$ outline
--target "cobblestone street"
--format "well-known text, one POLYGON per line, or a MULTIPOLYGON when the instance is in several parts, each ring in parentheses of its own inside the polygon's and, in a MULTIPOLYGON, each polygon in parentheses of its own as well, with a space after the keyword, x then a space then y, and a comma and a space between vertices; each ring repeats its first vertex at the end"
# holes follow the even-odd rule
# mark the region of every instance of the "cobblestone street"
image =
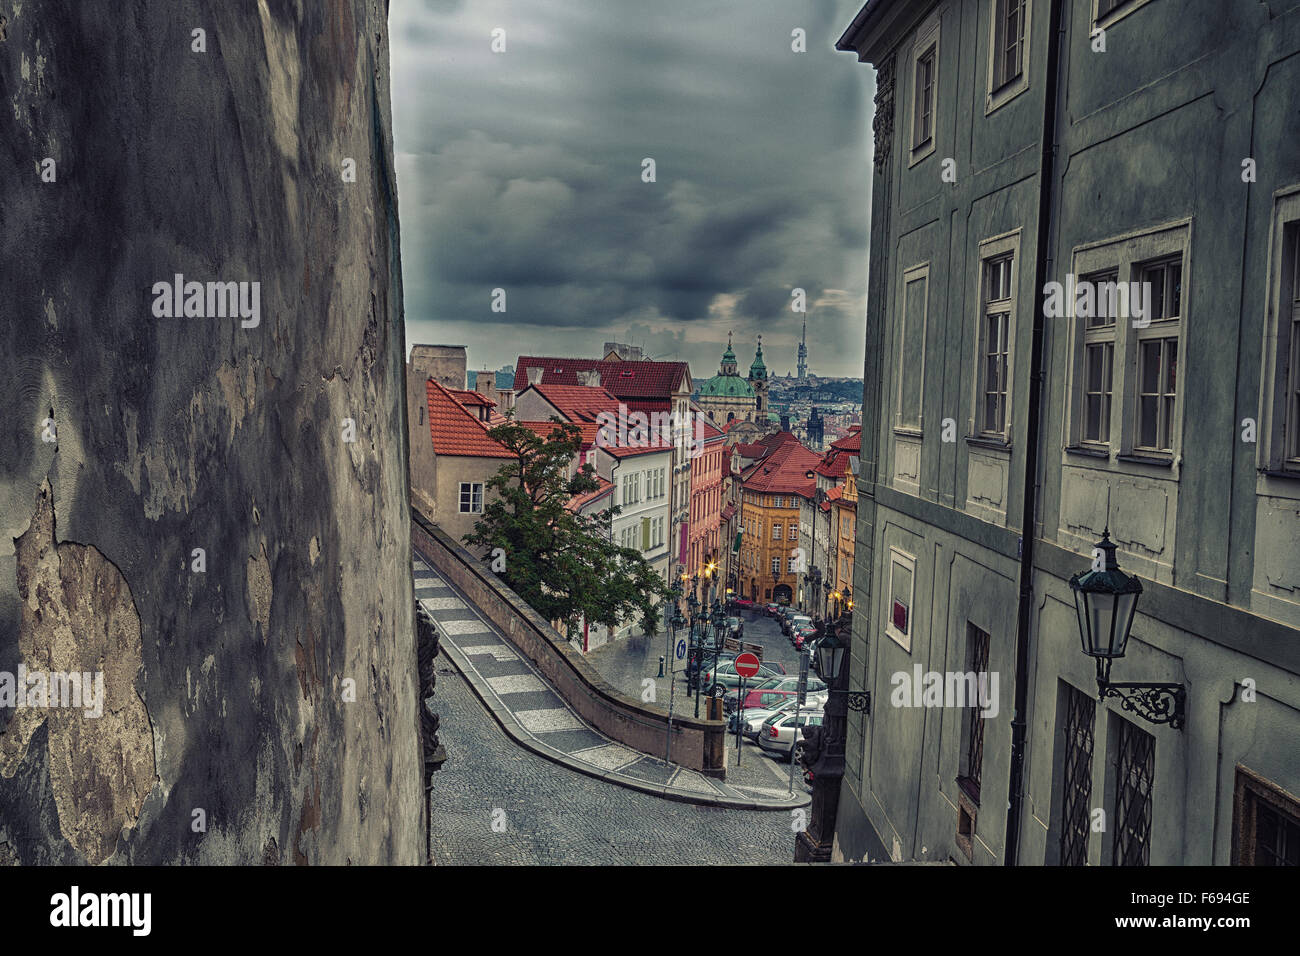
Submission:
MULTIPOLYGON (((766 864, 791 862, 794 848, 793 812, 730 810, 677 802, 602 782, 533 755, 510 740, 447 660, 440 657, 435 706, 441 717, 440 737, 449 757, 434 778, 432 822, 434 862, 443 865, 508 864, 766 864)), ((743 756, 746 764, 762 758, 750 747, 743 756)))

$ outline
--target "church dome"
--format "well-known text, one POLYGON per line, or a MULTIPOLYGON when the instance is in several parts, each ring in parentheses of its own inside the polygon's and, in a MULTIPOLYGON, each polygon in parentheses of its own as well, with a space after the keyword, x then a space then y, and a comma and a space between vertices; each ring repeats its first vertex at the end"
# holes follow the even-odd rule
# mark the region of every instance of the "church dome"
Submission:
POLYGON ((754 390, 747 380, 734 375, 716 375, 702 383, 699 393, 702 398, 709 397, 718 397, 752 399, 755 395, 754 390))

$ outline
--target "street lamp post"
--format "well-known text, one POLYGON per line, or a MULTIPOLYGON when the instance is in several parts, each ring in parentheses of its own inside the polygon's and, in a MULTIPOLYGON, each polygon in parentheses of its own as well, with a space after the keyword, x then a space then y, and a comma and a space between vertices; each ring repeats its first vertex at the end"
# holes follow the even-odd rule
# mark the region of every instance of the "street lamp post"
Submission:
POLYGON ((851 628, 851 622, 841 618, 836 621, 822 621, 823 632, 816 649, 818 672, 829 688, 820 735, 817 759, 810 769, 813 774, 813 791, 811 803, 811 815, 807 829, 797 834, 794 856, 794 862, 826 862, 830 860, 836 823, 840 787, 844 771, 848 700, 847 685, 849 644, 838 636, 839 628, 851 628))
POLYGON ((776 588, 779 577, 779 572, 775 570, 771 572, 773 582, 772 597, 772 602, 773 604, 777 603, 776 594, 776 588))

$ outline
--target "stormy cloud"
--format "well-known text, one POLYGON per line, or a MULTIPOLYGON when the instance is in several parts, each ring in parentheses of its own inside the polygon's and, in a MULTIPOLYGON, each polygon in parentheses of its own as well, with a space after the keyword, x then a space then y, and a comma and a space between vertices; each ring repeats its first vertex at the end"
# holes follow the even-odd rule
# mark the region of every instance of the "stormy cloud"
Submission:
POLYGON ((859 7, 857 0, 616 0, 596 4, 579 0, 394 0, 391 9, 394 117, 408 342, 464 343, 472 368, 498 367, 529 351, 592 355, 609 339, 635 342, 655 357, 689 360, 696 375, 710 374, 728 330, 734 328, 740 353, 762 332, 769 365, 777 375, 791 370, 802 317, 790 311, 790 289, 807 290, 811 368, 823 374, 861 374, 866 283, 872 70, 832 47, 859 7), (507 291, 507 313, 491 312, 491 290, 507 291), (792 30, 806 30, 807 53, 792 52, 792 30), (657 182, 642 182, 642 160, 655 159, 657 182), (505 30, 505 53, 490 49, 496 29, 505 30))

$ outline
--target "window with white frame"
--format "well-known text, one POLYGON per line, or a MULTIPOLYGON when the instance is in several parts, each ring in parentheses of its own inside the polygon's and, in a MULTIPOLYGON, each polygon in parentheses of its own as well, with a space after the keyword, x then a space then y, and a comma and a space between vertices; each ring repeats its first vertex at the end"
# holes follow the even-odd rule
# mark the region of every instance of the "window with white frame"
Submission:
POLYGON ((984 285, 980 364, 980 402, 977 409, 979 434, 1004 439, 1008 432, 1008 383, 1012 305, 1013 255, 1007 254, 983 261, 984 285))
POLYGON ((925 263, 907 270, 904 274, 903 301, 898 327, 899 348, 898 385, 895 428, 911 433, 920 433, 923 423, 922 408, 927 310, 929 264, 925 263))
POLYGON ((918 31, 911 55, 912 102, 911 119, 911 163, 917 162, 934 151, 937 107, 939 50, 939 20, 936 16, 918 31))
POLYGON ((1026 28, 1029 0, 993 0, 993 12, 992 79, 991 92, 995 92, 1021 78, 1024 73, 1026 28))
POLYGON ((782 525, 779 523, 774 523, 772 530, 772 536, 773 540, 781 540, 782 536, 782 525))
POLYGON ((1171 456, 1174 444, 1174 424, 1182 292, 1182 259, 1180 255, 1155 262, 1144 263, 1137 267, 1137 281, 1142 283, 1149 325, 1135 326, 1137 370, 1134 450, 1144 453, 1171 456))
POLYGON ((1117 308, 1114 295, 1108 291, 1117 288, 1118 273, 1113 269, 1083 277, 1082 281, 1090 283, 1097 291, 1095 299, 1095 314, 1084 317, 1083 403, 1081 441, 1086 446, 1109 446, 1112 403, 1117 308))
POLYGON ((1065 305, 1072 324, 1067 452, 1117 454, 1121 462, 1145 461, 1171 466, 1178 456, 1182 398, 1178 394, 1178 375, 1182 349, 1181 331, 1187 308, 1185 252, 1190 232, 1187 222, 1181 222, 1075 249, 1072 266, 1077 282, 1067 275, 1065 305))
POLYGON ((913 149, 920 149, 932 143, 934 131, 935 81, 937 70, 937 48, 932 44, 917 56, 915 67, 915 110, 913 132, 913 149))
POLYGON ((796 573, 796 568, 799 563, 797 553, 792 553, 787 559, 787 573, 796 573))
POLYGON ((771 559, 771 569, 772 573, 779 574, 781 569, 781 560, 779 555, 774 555, 771 559))
POLYGON ((459 512, 463 514, 483 514, 483 483, 472 482, 461 482, 459 486, 459 512))
POLYGON ((886 634, 910 654, 912 629, 912 612, 914 591, 915 557, 898 549, 890 547, 890 560, 889 590, 886 596, 889 603, 886 609, 886 634))
POLYGON ((1276 197, 1269 256, 1269 285, 1264 337, 1264 369, 1261 378, 1260 467, 1272 477, 1300 475, 1300 186, 1295 186, 1276 197))

